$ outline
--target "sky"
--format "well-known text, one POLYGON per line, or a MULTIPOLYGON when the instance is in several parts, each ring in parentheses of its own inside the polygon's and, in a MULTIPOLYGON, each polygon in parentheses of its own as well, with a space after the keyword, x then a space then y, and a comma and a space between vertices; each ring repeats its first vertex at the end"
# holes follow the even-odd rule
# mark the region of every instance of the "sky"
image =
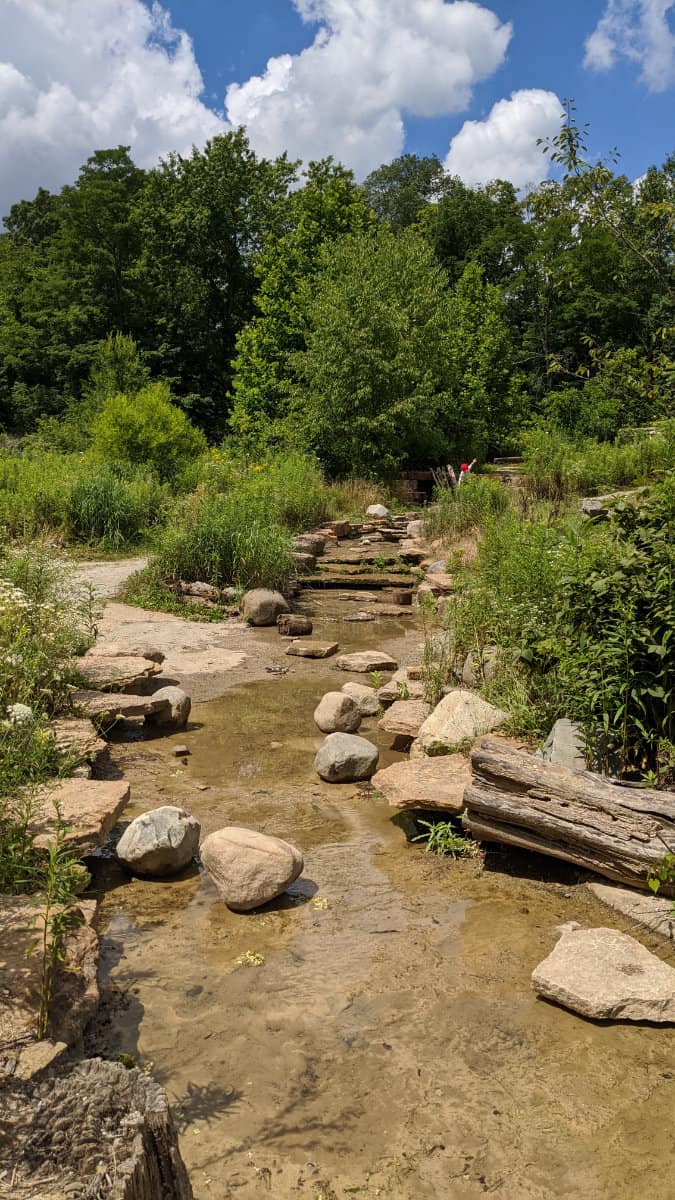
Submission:
POLYGON ((563 98, 574 98, 581 124, 590 123, 589 152, 596 157, 618 147, 621 169, 634 180, 675 149, 675 0, 488 0, 482 5, 469 0, 162 0, 0 0, 0 213, 43 186, 55 190, 76 178, 78 168, 95 149, 130 144, 135 162, 147 168, 172 149, 184 154, 217 134, 244 124, 255 152, 272 158, 284 151, 305 162, 331 154, 353 169, 358 179, 402 153, 437 154, 449 171, 474 185, 505 177, 522 190, 544 179, 550 167, 536 143, 558 132, 563 98))

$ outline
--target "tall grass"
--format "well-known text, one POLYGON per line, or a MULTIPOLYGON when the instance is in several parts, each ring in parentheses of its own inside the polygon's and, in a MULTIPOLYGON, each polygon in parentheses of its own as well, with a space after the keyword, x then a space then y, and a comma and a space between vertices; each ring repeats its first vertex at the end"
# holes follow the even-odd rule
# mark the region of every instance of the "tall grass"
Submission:
POLYGON ((425 516, 425 532, 432 537, 442 538, 457 536, 475 529, 483 529, 489 520, 507 511, 511 502, 507 489, 498 481, 479 477, 469 478, 457 489, 444 488, 437 490, 434 503, 425 516))
POLYGON ((538 498, 557 500, 574 493, 591 494, 648 482, 653 477, 662 475, 675 466, 675 420, 662 422, 654 437, 641 436, 629 443, 610 443, 586 439, 575 441, 557 432, 533 431, 524 436, 524 468, 525 482, 530 494, 538 498))

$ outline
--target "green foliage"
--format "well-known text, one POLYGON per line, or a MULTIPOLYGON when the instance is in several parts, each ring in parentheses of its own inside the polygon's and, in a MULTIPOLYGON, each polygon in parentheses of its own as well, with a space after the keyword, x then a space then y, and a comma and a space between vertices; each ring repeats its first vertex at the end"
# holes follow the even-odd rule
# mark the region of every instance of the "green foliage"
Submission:
POLYGON ((449 856, 454 859, 466 856, 474 856, 477 848, 476 843, 459 834, 451 821, 438 821, 430 822, 421 820, 416 823, 428 832, 413 837, 412 841, 426 841, 426 851, 439 856, 449 856))
POLYGON ((92 453, 102 461, 112 460, 137 465, 145 465, 155 472, 160 479, 169 480, 175 478, 187 460, 200 454, 207 448, 204 434, 192 426, 185 414, 171 402, 169 386, 164 383, 153 383, 132 394, 118 393, 105 400, 92 425, 92 453))
POLYGON ((388 163, 383 165, 371 173, 364 182, 363 187, 369 203, 379 220, 387 222, 392 229, 397 232, 414 224, 430 203, 437 199, 447 179, 439 159, 434 155, 422 158, 412 154, 406 154, 388 163))
POLYGON ((225 446, 212 449, 190 465, 181 477, 180 483, 183 490, 201 490, 209 493, 236 494, 243 511, 260 520, 269 519, 295 532, 304 531, 338 514, 339 502, 335 490, 326 484, 318 463, 312 456, 293 451, 262 454, 256 462, 249 461, 238 452, 237 448, 225 446))
POLYGON ((434 504, 425 515, 425 531, 429 537, 451 538, 474 529, 483 529, 490 519, 506 511, 511 506, 508 490, 498 481, 487 478, 469 476, 458 489, 440 488, 435 493, 434 504))
POLYGON ((671 420, 662 423, 653 437, 638 434, 630 441, 615 444, 587 439, 575 441, 555 431, 535 430, 523 436, 524 469, 528 491, 536 497, 557 500, 574 493, 590 494, 610 491, 614 488, 644 483, 654 476, 673 468, 675 464, 675 421, 671 420))

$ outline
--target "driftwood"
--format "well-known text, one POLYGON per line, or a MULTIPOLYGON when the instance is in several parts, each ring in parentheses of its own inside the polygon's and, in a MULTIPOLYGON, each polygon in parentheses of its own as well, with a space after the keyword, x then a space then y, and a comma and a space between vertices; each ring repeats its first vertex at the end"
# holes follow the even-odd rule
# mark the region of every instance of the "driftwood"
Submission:
MULTIPOLYGON (((675 798, 654 790, 634 790, 612 784, 588 772, 576 773, 551 764, 486 737, 472 753, 472 782, 464 789, 465 827, 480 841, 509 843, 565 860, 632 887, 646 888, 649 868, 657 866, 666 854, 675 852, 675 798)), ((663 894, 674 894, 664 885, 663 894)))

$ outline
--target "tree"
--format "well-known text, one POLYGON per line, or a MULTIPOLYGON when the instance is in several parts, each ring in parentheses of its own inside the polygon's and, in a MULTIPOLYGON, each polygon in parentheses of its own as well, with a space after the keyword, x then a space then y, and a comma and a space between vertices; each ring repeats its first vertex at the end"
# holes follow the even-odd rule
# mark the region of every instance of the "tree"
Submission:
POLYGON ((183 412, 171 402, 169 386, 162 382, 147 385, 134 395, 119 393, 111 396, 105 401, 92 426, 92 452, 104 462, 110 460, 148 466, 164 481, 174 478, 188 461, 206 450, 206 441, 202 432, 194 427, 183 412))
POLYGON ((380 221, 386 221, 394 231, 399 231, 415 223, 427 205, 437 200, 443 192, 447 177, 439 160, 435 155, 421 158, 412 154, 406 154, 372 172, 366 179, 363 186, 368 201, 380 221))
POLYGON ((271 232, 255 264, 259 287, 255 300, 256 315, 238 337, 233 372, 234 406, 230 425, 236 436, 248 447, 265 447, 283 437, 291 392, 295 381, 293 355, 304 348, 305 322, 303 285, 323 267, 322 250, 342 235, 359 232, 374 227, 375 219, 351 172, 329 160, 309 164, 304 187, 288 197, 285 230, 271 232))

